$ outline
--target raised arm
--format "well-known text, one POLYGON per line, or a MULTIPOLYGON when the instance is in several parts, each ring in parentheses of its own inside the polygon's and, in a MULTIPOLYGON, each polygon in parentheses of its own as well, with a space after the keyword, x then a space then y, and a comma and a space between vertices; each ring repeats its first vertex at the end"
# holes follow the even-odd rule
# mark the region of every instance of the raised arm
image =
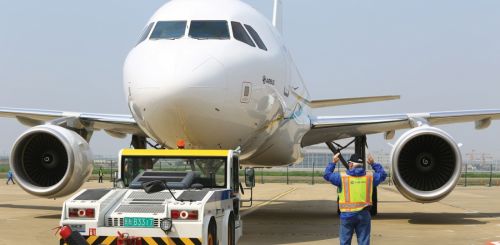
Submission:
POLYGON ((368 155, 367 163, 371 166, 374 171, 373 177, 374 175, 373 182, 374 180, 374 185, 377 186, 384 181, 386 180, 387 174, 380 163, 375 163, 373 158, 370 153, 370 155, 368 155))
POLYGON ((329 163, 325 169, 323 177, 327 181, 338 187, 342 186, 341 185, 341 178, 340 173, 336 172, 334 172, 336 165, 336 164, 339 160, 339 154, 341 153, 338 153, 333 156, 332 162, 329 163))

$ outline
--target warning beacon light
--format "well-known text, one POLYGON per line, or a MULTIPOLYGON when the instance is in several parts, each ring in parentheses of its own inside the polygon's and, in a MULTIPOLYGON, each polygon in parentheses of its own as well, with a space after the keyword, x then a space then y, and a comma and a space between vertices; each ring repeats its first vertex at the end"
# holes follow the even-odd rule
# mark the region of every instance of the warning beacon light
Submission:
POLYGON ((185 147, 185 141, 181 139, 177 141, 177 148, 180 149, 184 149, 185 147))

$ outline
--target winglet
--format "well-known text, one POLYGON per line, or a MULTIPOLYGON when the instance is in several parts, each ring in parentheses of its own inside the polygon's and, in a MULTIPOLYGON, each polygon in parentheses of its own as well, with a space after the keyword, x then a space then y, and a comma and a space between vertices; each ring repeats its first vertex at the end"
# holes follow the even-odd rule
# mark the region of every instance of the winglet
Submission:
POLYGON ((273 22, 273 26, 281 33, 283 32, 283 13, 282 0, 274 0, 273 22))
POLYGON ((308 101, 309 106, 312 108, 316 108, 327 107, 335 106, 348 105, 362 103, 367 103, 383 101, 400 99, 400 95, 391 95, 387 96, 382 96, 362 97, 350 98, 334 99, 316 100, 308 101))

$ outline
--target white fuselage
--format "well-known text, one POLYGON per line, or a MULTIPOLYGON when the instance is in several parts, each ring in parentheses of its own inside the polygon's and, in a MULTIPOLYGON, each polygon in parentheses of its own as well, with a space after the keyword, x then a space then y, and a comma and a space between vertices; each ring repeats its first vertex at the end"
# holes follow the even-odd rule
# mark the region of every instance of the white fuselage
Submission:
POLYGON ((151 31, 146 39, 131 50, 124 65, 124 86, 132 114, 140 127, 150 137, 166 147, 175 148, 177 140, 185 140, 187 148, 221 149, 234 149, 241 145, 242 152, 241 157, 244 164, 267 166, 283 165, 299 161, 302 157, 300 142, 303 135, 310 129, 309 107, 302 101, 310 96, 280 34, 267 19, 250 6, 238 0, 173 0, 160 8, 151 18, 148 24, 153 23, 152 31, 159 21, 186 21, 185 33, 181 37, 173 39, 150 39, 151 31), (230 34, 228 39, 195 39, 190 36, 190 27, 191 21, 212 20, 227 21, 230 34), (252 26, 265 44, 267 51, 236 40, 232 28, 232 21, 252 26))

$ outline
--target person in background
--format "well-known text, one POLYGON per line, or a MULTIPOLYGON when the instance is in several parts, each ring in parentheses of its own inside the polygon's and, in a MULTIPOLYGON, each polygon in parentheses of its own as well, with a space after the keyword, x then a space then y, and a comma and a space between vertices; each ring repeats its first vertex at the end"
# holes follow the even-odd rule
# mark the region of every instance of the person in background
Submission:
POLYGON ((100 167, 98 174, 99 176, 98 183, 103 183, 103 174, 102 167, 100 167))
POLYGON ((7 180, 6 184, 9 185, 10 180, 14 185, 15 183, 13 179, 14 176, 12 170, 9 169, 8 173, 7 171, 7 180))
POLYGON ((339 200, 340 218, 340 227, 339 231, 340 237, 340 244, 344 245, 351 244, 353 234, 356 233, 357 239, 359 245, 370 245, 371 221, 370 208, 372 204, 372 195, 373 187, 378 185, 386 179, 387 175, 381 164, 375 163, 372 156, 368 155, 367 163, 371 166, 375 173, 367 172, 363 166, 363 160, 358 154, 353 154, 348 162, 349 168, 345 173, 334 172, 336 164, 338 163, 340 153, 336 153, 333 158, 333 162, 328 164, 324 172, 324 179, 336 186, 339 200))

